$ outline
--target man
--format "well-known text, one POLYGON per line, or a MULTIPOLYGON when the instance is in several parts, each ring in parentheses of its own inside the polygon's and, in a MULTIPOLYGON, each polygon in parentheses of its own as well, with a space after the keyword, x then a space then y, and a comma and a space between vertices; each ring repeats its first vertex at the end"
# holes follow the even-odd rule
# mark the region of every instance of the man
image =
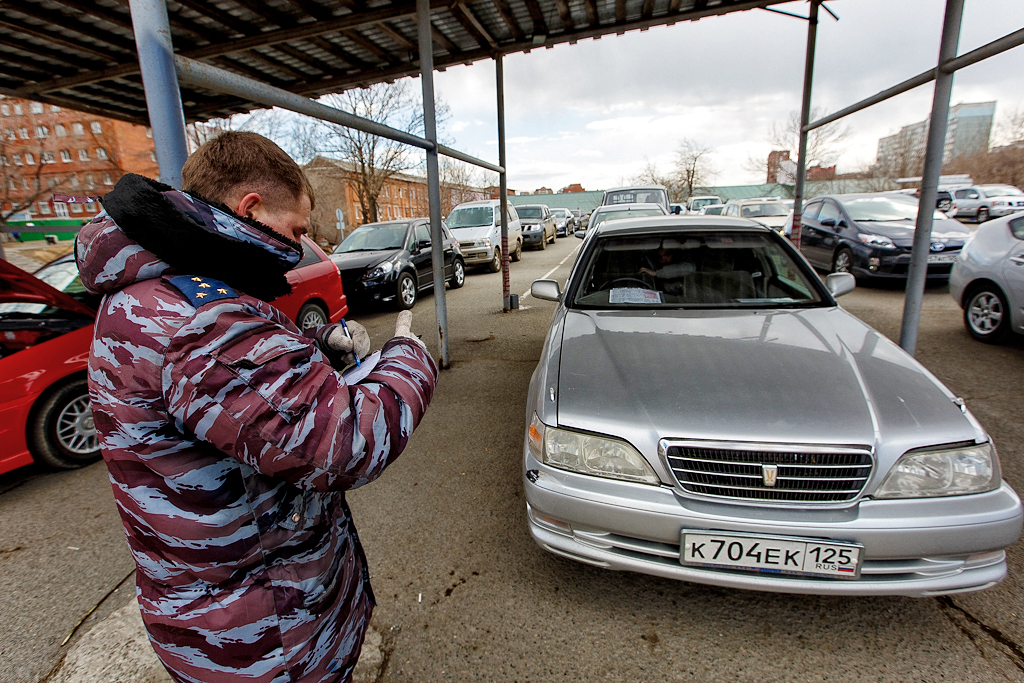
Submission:
POLYGON ((402 451, 430 401, 438 373, 433 359, 409 330, 410 316, 401 317, 395 337, 383 345, 380 361, 363 381, 351 387, 328 359, 367 353, 370 341, 354 323, 355 345, 336 325, 302 333, 268 302, 289 290, 285 275, 301 258, 299 238, 307 229, 314 196, 300 168, 275 144, 253 133, 228 133, 201 147, 183 167, 184 193, 140 176, 126 175, 102 201, 105 210, 80 232, 75 250, 84 286, 104 297, 96 322, 88 372, 93 415, 131 552, 137 562, 137 595, 150 641, 175 681, 333 682, 350 680, 374 603, 366 563, 343 492, 374 480, 402 451))

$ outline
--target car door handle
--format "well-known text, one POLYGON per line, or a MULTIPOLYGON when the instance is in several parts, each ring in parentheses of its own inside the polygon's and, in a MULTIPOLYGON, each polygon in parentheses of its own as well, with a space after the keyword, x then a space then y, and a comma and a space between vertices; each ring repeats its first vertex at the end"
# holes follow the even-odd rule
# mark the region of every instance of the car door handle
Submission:
POLYGON ((1017 265, 1024 265, 1024 257, 1011 257, 1010 260, 1011 261, 1017 265))

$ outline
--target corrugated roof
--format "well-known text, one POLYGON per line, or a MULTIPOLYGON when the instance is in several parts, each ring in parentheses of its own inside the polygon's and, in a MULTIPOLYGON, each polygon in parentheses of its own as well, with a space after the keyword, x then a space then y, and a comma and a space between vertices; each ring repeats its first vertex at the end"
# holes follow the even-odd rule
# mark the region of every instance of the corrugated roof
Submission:
POLYGON ((604 190, 573 193, 539 194, 529 195, 513 195, 508 197, 509 203, 516 206, 531 204, 543 204, 551 208, 564 208, 572 210, 578 210, 584 213, 589 213, 602 203, 604 190))
MULTIPOLYGON (((414 1, 405 0, 167 0, 175 52, 310 97, 419 73, 414 1)), ((0 94, 33 99, 141 124, 148 121, 127 0, 6 0, 0 3, 0 94)), ((434 64, 438 68, 569 42, 777 4, 785 0, 431 0, 434 64)), ((206 120, 256 108, 257 104, 184 85, 181 91, 187 121, 206 120)))

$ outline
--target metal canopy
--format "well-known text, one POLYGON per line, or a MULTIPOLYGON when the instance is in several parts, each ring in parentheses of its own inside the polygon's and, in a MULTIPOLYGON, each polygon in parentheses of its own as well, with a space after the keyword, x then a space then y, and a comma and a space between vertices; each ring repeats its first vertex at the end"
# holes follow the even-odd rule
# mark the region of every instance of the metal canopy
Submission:
MULTIPOLYGON (((415 1, 405 0, 167 0, 172 42, 177 55, 203 62, 300 95, 312 97, 420 73, 415 1)), ((0 4, 0 93, 45 102, 142 124, 149 122, 134 38, 128 0, 7 0, 0 4)), ((443 70, 447 67, 568 42, 779 4, 785 0, 430 0, 430 18, 434 69, 443 70)), ((254 102, 183 83, 181 97, 186 121, 199 121, 244 112, 261 106, 254 102)))

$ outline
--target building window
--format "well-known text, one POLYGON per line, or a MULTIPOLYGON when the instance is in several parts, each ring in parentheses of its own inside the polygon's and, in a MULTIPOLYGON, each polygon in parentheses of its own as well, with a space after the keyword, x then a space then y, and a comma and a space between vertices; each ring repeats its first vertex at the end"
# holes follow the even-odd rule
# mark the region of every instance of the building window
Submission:
POLYGON ((80 149, 78 153, 79 159, 82 161, 88 161, 89 157, 88 153, 86 149, 80 149))
POLYGON ((10 164, 8 157, 5 155, 0 155, 0 166, 6 167, 10 164))
POLYGON ((25 153, 25 163, 28 165, 34 165, 35 161, 34 157, 32 153, 25 153))
POLYGON ((85 177, 86 184, 89 189, 93 189, 95 186, 95 182, 94 177, 92 173, 87 173, 85 177))
POLYGON ((38 102, 31 102, 30 105, 30 113, 35 114, 43 114, 43 104, 38 102))
POLYGON ((154 150, 149 152, 149 153, 151 160, 151 161, 155 162, 157 161, 154 150))
POLYGON ((58 137, 65 137, 67 134, 66 127, 61 124, 57 124, 55 127, 55 132, 58 137))
POLYGON ((14 129, 6 129, 5 134, 6 132, 6 138, 9 140, 16 140, 16 135, 14 129))
POLYGON ((14 107, 14 111, 15 115, 19 115, 19 116, 23 114, 23 112, 22 108, 20 104, 15 104, 14 107))
POLYGON ((95 204, 92 202, 87 202, 85 205, 85 210, 90 213, 95 212, 95 204))
POLYGON ((10 108, 8 105, 4 104, 5 105, 0 105, 0 113, 4 116, 9 116, 10 114, 10 108))
POLYGON ((36 126, 35 131, 37 138, 47 138, 49 134, 49 129, 45 126, 36 126))
POLYGON ((146 127, 146 137, 151 139, 153 136, 151 127, 146 127))
POLYGON ((77 203, 70 204, 70 212, 74 214, 81 214, 83 210, 82 205, 77 203))
POLYGON ((108 158, 107 154, 104 148, 101 147, 96 149, 96 153, 97 159, 103 160, 107 160, 108 158))
POLYGON ((70 163, 72 160, 71 154, 69 150, 60 150, 60 154, 62 162, 66 163, 70 163))
POLYGON ((59 106, 51 105, 50 109, 51 113, 59 113, 61 112, 61 108, 59 106))
POLYGON ((103 175, 103 184, 106 185, 112 185, 113 183, 111 176, 109 173, 107 173, 103 175))
POLYGON ((52 176, 47 179, 48 187, 52 188, 57 187, 60 183, 60 178, 52 176))
POLYGON ((102 125, 99 121, 94 121, 90 123, 91 132, 94 134, 102 134, 102 125))
POLYGON ((55 202, 54 207, 56 216, 62 218, 68 218, 69 216, 68 205, 64 203, 59 203, 55 202))
POLYGON ((79 136, 84 134, 84 128, 82 123, 72 123, 72 131, 74 135, 79 136))
POLYGON ((29 138, 29 133, 27 128, 23 127, 19 129, 18 133, 20 138, 24 140, 30 139, 29 138))
POLYGON ((73 175, 70 180, 71 187, 74 188, 78 188, 80 185, 80 181, 77 175, 73 175))
POLYGON ((51 213, 50 206, 47 202, 38 202, 39 209, 39 213, 43 215, 48 215, 51 213))
POLYGON ((46 152, 41 154, 40 163, 45 164, 55 163, 54 152, 46 152))

